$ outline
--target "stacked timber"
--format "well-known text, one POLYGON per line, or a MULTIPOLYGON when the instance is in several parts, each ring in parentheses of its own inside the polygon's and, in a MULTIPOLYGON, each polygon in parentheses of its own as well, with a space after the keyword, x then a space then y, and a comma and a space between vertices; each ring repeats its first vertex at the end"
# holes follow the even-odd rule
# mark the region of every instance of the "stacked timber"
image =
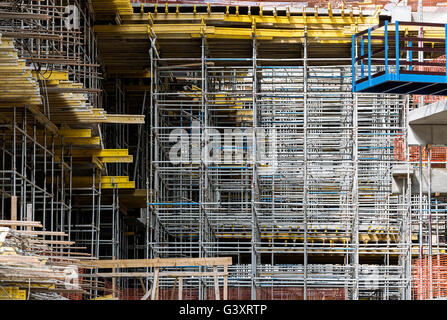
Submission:
MULTIPOLYGON (((51 70, 35 70, 34 64, 28 65, 26 60, 19 58, 17 50, 14 46, 13 39, 3 37, 0 33, 0 107, 27 107, 34 113, 44 114, 49 117, 54 124, 106 123, 144 124, 144 115, 123 115, 109 114, 102 108, 97 108, 89 102, 88 93, 97 93, 102 90, 84 88, 84 84, 70 81, 68 72, 51 70), (43 96, 47 97, 48 107, 44 103, 43 96)), ((12 113, 2 111, 4 121, 12 118, 12 113)))
POLYGON ((39 106, 42 102, 42 98, 40 94, 39 85, 37 79, 33 76, 31 67, 26 65, 26 61, 23 59, 19 59, 17 50, 14 48, 13 39, 5 38, 0 34, 0 107, 11 107, 15 106, 19 107, 28 106, 39 106))
POLYGON ((57 238, 68 236, 62 232, 36 231, 31 229, 41 227, 41 223, 28 221, 8 221, 0 221, 0 300, 57 299, 66 299, 61 294, 82 294, 86 292, 80 282, 78 267, 82 258, 86 258, 87 253, 72 252, 70 248, 73 242, 61 240, 49 240, 44 237, 57 238), (17 230, 22 227, 27 230, 17 230))
MULTIPOLYGON (((69 80, 68 72, 56 71, 42 71, 38 74, 33 72, 40 81, 41 92, 47 96, 50 108, 50 118, 53 123, 58 124, 102 123, 121 123, 140 124, 144 123, 144 115, 120 115, 108 114, 104 109, 93 106, 89 100, 88 93, 99 93, 101 89, 92 89, 84 88, 84 84, 74 82, 69 80)), ((40 112, 45 113, 43 106, 40 112)))

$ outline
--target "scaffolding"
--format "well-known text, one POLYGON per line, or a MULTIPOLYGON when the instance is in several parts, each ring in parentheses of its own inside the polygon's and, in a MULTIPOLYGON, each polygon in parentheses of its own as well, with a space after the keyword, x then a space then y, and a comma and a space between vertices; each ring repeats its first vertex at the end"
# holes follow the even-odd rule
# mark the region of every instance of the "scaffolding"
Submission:
MULTIPOLYGON (((144 115, 123 114, 125 104, 122 92, 111 100, 107 100, 98 52, 97 40, 93 28, 93 13, 88 2, 73 0, 46 0, 26 3, 10 1, 1 4, 0 43, 1 51, 0 80, 1 128, 1 215, 0 219, 24 221, 40 221, 43 229, 43 242, 47 241, 51 250, 61 255, 78 256, 85 254, 97 258, 126 256, 122 252, 126 245, 120 238, 133 226, 124 227, 123 210, 120 210, 119 190, 130 192, 135 189, 135 182, 130 180, 129 163, 133 162, 133 156, 127 148, 128 137, 122 133, 132 124, 144 124, 144 115), (123 138, 119 142, 113 139, 118 135, 123 138), (68 243, 77 245, 68 248, 68 243)), ((94 286, 85 279, 82 284, 88 290, 81 292, 87 297, 95 296, 102 285, 97 279, 94 286)))
MULTIPOLYGON (((364 298, 405 299, 411 296, 411 240, 407 235, 410 228, 408 194, 391 195, 391 167, 394 162, 394 138, 405 131, 405 112, 409 101, 398 96, 360 95, 351 92, 351 68, 348 60, 330 65, 319 65, 319 59, 307 58, 306 38, 303 39, 303 58, 289 59, 259 58, 257 53, 258 41, 253 36, 251 56, 224 58, 209 55, 213 47, 202 37, 202 56, 196 58, 152 58, 154 80, 151 131, 152 163, 150 210, 153 216, 151 249, 155 257, 212 256, 232 256, 238 264, 229 267, 230 297, 237 299, 239 290, 248 290, 250 298, 277 297, 280 291, 305 300, 319 295, 315 292, 333 291, 334 297, 352 299, 364 298)), ((198 298, 205 298, 209 283, 198 283, 198 298)), ((173 282, 162 282, 168 289, 173 282)))
MULTIPOLYGON (((163 267, 162 273, 200 273, 204 276, 184 276, 180 296, 178 276, 155 278, 155 267, 117 267, 112 270, 121 277, 100 273, 99 267, 82 270, 81 292, 67 297, 72 299, 93 298, 111 293, 114 299, 142 299, 154 285, 159 286, 158 299, 215 299, 224 280, 216 278, 216 272, 228 275, 228 299, 421 299, 444 296, 441 271, 438 292, 427 296, 427 288, 432 288, 426 276, 441 264, 446 249, 447 199, 422 188, 414 191, 414 178, 434 168, 444 168, 447 161, 445 147, 431 146, 420 148, 408 145, 408 114, 419 97, 352 92, 351 36, 365 30, 384 21, 378 8, 311 8, 285 10, 267 6, 133 5, 125 1, 109 1, 46 0, 23 5, 11 0, 1 5, 0 40, 0 143, 1 147, 0 176, 1 203, 0 220, 41 221, 49 246, 56 253, 106 260, 135 259, 232 257, 234 263, 224 268, 208 265, 181 267, 163 267), (440 255, 430 265, 424 257, 428 254, 440 255), (67 239, 73 246, 65 252, 67 239), (79 17, 71 22, 66 16, 79 17)), ((365 60, 365 51, 354 47, 354 59, 365 60)), ((23 293, 10 286, 8 294, 23 298, 23 293)), ((374 38, 372 50, 384 45, 382 40, 374 38)), ((354 78, 363 78, 366 71, 356 68, 354 78)), ((405 36, 413 36, 417 30, 411 25, 405 36)), ((372 64, 370 74, 382 71, 372 64)), ((402 55, 399 60, 408 62, 411 57, 402 55)), ((445 63, 445 57, 435 58, 445 63)))

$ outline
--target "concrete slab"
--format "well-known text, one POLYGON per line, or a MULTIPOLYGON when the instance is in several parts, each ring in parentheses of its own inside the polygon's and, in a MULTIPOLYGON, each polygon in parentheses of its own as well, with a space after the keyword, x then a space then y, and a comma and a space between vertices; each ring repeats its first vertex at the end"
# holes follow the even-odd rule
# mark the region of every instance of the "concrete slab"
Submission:
POLYGON ((429 144, 436 145, 447 145, 447 101, 439 101, 410 111, 409 116, 409 124, 408 141, 409 145, 425 145, 429 144))
MULTIPOLYGON (((447 194, 447 168, 432 168, 432 180, 431 185, 432 193, 447 194)), ((392 194, 401 194, 406 183, 406 176, 399 175, 397 170, 395 175, 393 171, 392 190, 392 194)), ((411 178, 411 193, 419 193, 420 178, 419 169, 415 167, 414 173, 411 178)), ((423 167, 422 172, 422 189, 425 194, 428 192, 428 169, 423 167)))
POLYGON ((426 124, 433 125, 447 124, 447 100, 443 101, 439 101, 419 108, 417 108, 409 112, 409 121, 410 125, 422 125, 426 124))

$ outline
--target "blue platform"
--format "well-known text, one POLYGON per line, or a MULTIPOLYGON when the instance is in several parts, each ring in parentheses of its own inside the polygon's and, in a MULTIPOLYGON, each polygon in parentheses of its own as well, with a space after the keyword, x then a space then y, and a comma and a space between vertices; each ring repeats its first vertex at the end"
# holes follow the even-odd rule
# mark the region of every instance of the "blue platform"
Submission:
MULTIPOLYGON (((394 37, 388 37, 388 24, 386 20, 383 25, 376 26, 352 36, 352 91, 362 93, 433 95, 440 95, 447 96, 447 82, 446 63, 435 61, 418 62, 413 60, 413 53, 420 51, 438 53, 442 56, 446 54, 445 39, 427 39, 404 36, 400 37, 399 32, 395 33, 394 37), (371 47, 372 40, 384 39, 384 46, 373 51, 371 47), (430 46, 420 48, 411 46, 414 41, 423 43, 430 42, 430 46), (389 48, 395 48, 395 56, 393 60, 388 57, 389 48), (375 36, 372 32, 383 28, 384 36, 375 36), (379 54, 383 54, 384 58, 380 59, 372 59, 379 54), (431 67, 436 67, 438 71, 425 71, 431 67), (373 65, 378 67, 380 71, 372 72, 373 65), (439 47, 432 48, 431 43, 436 42, 439 47), (422 70, 414 70, 415 66, 422 70)), ((447 25, 430 23, 418 23, 419 26, 425 26, 438 27, 447 30, 447 25)), ((411 22, 396 22, 395 28, 399 31, 399 25, 416 25, 411 22)))

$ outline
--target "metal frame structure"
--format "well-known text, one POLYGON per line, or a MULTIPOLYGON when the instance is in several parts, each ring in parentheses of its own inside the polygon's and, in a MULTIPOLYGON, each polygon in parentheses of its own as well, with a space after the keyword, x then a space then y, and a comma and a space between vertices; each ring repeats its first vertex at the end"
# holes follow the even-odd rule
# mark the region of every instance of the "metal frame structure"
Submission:
POLYGON ((413 61, 413 52, 434 54, 439 55, 446 54, 446 35, 447 25, 443 24, 423 22, 402 22, 396 21, 394 25, 390 26, 386 20, 383 24, 367 29, 352 36, 352 48, 353 92, 391 93, 398 94, 445 95, 447 91, 447 72, 443 72, 423 70, 428 67, 446 67, 445 63, 434 61, 413 61), (409 27, 430 28, 432 36, 428 35, 416 37, 409 35, 409 27), (360 61, 360 75, 359 79, 355 68, 360 61), (383 46, 373 48, 374 42, 383 42, 383 46), (392 26, 394 30, 394 39, 389 34, 389 29, 392 26), (358 40, 360 40, 360 55, 356 54, 358 40), (389 58, 392 49, 394 53, 394 59, 389 58), (414 42, 418 42, 418 46, 413 46, 414 42), (376 69, 375 74, 371 69, 376 69), (378 56, 384 56, 380 60, 378 56), (403 37, 399 33, 404 33, 403 37), (426 45, 431 44, 431 48, 426 45))
MULTIPOLYGON (((411 299, 416 280, 426 287, 423 255, 446 253, 446 200, 429 192, 412 192, 412 175, 422 174, 423 166, 430 172, 435 151, 429 148, 415 160, 407 143, 408 117, 413 99, 392 94, 360 93, 363 85, 372 86, 379 71, 391 76, 393 49, 400 81, 406 79, 399 65, 416 66, 411 53, 420 47, 406 45, 407 56, 403 57, 400 46, 390 47, 387 21, 383 37, 377 27, 353 35, 352 59, 316 56, 319 47, 348 43, 350 35, 380 19, 378 14, 363 15, 361 9, 306 8, 303 12, 256 8, 189 6, 142 7, 133 15, 130 3, 123 3, 116 11, 92 0, 96 18, 86 4, 76 0, 46 0, 26 6, 11 5, 5 9, 7 22, 0 22, 1 39, 13 37, 16 50, 7 57, 26 59, 24 69, 31 70, 43 103, 38 105, 13 106, 1 100, 0 136, 2 153, 0 165, 1 219, 41 220, 45 230, 67 232, 71 241, 97 259, 204 258, 233 257, 233 264, 222 270, 206 265, 191 267, 167 267, 160 273, 193 272, 205 276, 183 278, 184 299, 206 299, 220 296, 214 292, 224 279, 216 279, 216 274, 228 272, 228 299, 411 299), (115 37, 147 43, 148 70, 125 69, 106 45, 115 37), (184 19, 198 22, 183 26, 178 35, 191 49, 177 55, 170 42, 174 32, 165 25, 184 19), (74 5, 80 11, 80 28, 71 32, 64 27, 67 5, 74 5), (134 112, 140 120, 112 120, 103 124, 106 110, 121 116, 134 112), (222 39, 234 41, 235 54, 229 54, 222 39), (281 54, 269 56, 273 47, 283 40, 281 54), (320 21, 338 26, 326 35, 320 21), (273 35, 269 23, 280 23, 282 31, 273 35), (392 193, 394 181, 402 181, 401 193, 392 193), (347 37, 342 28, 358 19, 347 37), (95 19, 108 22, 93 27, 95 19), (294 29, 288 24, 303 25, 303 29, 294 29), (80 107, 72 113, 71 102, 80 107), (231 23, 230 31, 220 24, 231 23), (322 42, 312 47, 320 36, 322 42)), ((127 292, 135 298, 148 293, 143 289, 159 285, 161 298, 168 298, 177 284, 175 277, 154 278, 154 267, 129 267, 129 275, 112 277, 111 292, 127 292)), ((84 297, 97 296, 106 291, 96 268, 84 273, 84 280, 95 288, 84 297)), ((414 25, 399 23, 408 27, 403 38, 397 31, 395 43, 414 40, 409 34, 419 31, 414 25)), ((430 39, 431 30, 424 30, 424 37, 430 39)), ((62 252, 56 241, 51 247, 62 252)), ((63 240, 57 236, 49 236, 50 240, 63 240)))
POLYGON ((56 135, 44 125, 38 122, 34 114, 26 108, 13 107, 11 111, 12 119, 11 124, 2 124, 2 143, 1 182, 2 197, 1 218, 15 220, 42 220, 43 230, 70 232, 70 226, 65 224, 71 219, 71 160, 71 154, 66 155, 63 148, 55 150, 56 135), (69 177, 66 181, 65 176, 69 177))
MULTIPOLYGON (((133 159, 127 154, 129 125, 134 123, 131 116, 122 118, 126 104, 124 98, 123 87, 116 81, 116 95, 107 101, 107 90, 100 68, 97 41, 93 28, 93 13, 89 3, 76 0, 47 0, 38 2, 22 3, 10 1, 1 4, 0 40, 3 50, 2 71, 19 90, 23 86, 24 98, 19 97, 6 79, 2 79, 2 88, 7 88, 0 94, 2 150, 0 191, 2 190, 1 219, 42 221, 43 230, 67 232, 69 241, 77 244, 72 249, 73 255, 81 255, 77 250, 86 250, 94 258, 106 257, 125 258, 132 253, 126 241, 122 241, 126 232, 133 229, 133 225, 125 226, 118 189, 132 189, 136 187, 125 175, 129 174, 129 164, 133 159), (103 104, 109 111, 116 112, 118 117, 106 120, 103 104), (121 141, 114 141, 116 136, 122 137, 121 141), (28 90, 31 83, 35 91, 28 90)), ((67 239, 50 233, 46 240, 51 242, 50 247, 60 254, 71 256, 64 244, 67 239)), ((97 294, 101 283, 95 280, 94 290, 88 289, 88 294, 97 294)), ((133 256, 138 256, 135 241, 133 256)))
MULTIPOLYGON (((253 57, 220 58, 209 56, 210 44, 202 37, 202 58, 153 58, 154 77, 151 136, 152 158, 151 190, 153 194, 149 203, 153 218, 153 235, 150 244, 154 257, 233 256, 236 265, 229 266, 230 299, 242 296, 246 298, 275 297, 282 292, 295 298, 313 299, 320 290, 342 289, 344 299, 368 298, 403 299, 411 297, 411 249, 408 189, 404 195, 391 195, 391 167, 394 162, 393 140, 405 130, 405 111, 409 101, 397 96, 359 95, 350 91, 351 67, 347 65, 321 66, 304 52, 303 59, 260 59, 257 55, 257 39, 253 37, 253 57), (223 153, 216 163, 205 147, 210 137, 222 135, 222 146, 218 143, 212 149, 228 149, 223 143, 225 130, 237 130, 241 138, 230 143, 233 155, 225 161, 223 153), (272 154, 276 161, 258 159, 259 138, 264 129, 275 142, 272 154), (185 155, 184 160, 173 164, 170 157, 174 142, 177 146, 176 155, 185 155), (240 162, 234 160, 238 150, 242 155, 240 162), (168 81, 175 77, 187 80, 177 82, 168 81), (270 173, 267 166, 277 166, 270 173)), ((201 289, 196 297, 204 298, 205 287, 196 283, 201 289)), ((170 287, 172 282, 161 282, 160 286, 170 287)))

